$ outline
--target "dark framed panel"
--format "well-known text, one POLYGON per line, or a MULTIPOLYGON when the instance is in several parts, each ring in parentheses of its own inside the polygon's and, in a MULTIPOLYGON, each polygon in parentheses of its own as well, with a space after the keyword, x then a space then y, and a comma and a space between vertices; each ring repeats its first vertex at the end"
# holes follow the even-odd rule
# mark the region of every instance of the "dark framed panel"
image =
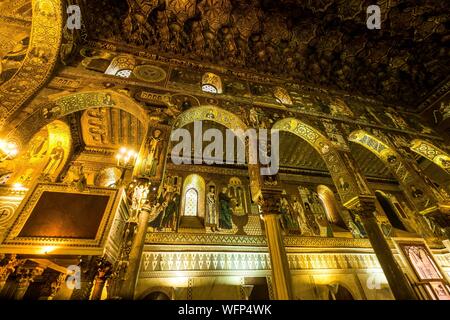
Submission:
POLYGON ((60 254, 101 254, 107 243, 117 211, 122 194, 119 189, 92 187, 88 187, 82 192, 62 184, 46 183, 38 183, 34 188, 30 190, 15 213, 16 218, 9 232, 3 242, 2 247, 9 248, 10 252, 42 254, 43 250, 51 251, 60 254))

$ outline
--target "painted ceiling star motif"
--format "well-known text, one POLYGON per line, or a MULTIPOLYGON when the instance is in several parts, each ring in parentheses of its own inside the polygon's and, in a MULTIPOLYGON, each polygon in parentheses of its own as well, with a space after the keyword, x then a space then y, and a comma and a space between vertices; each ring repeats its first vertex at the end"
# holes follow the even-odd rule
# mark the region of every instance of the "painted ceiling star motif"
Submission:
POLYGON ((261 24, 260 20, 262 16, 263 12, 257 5, 256 1, 252 1, 247 4, 240 4, 240 6, 235 8, 232 14, 232 18, 237 31, 239 35, 242 39, 248 40, 251 34, 260 30, 261 24))
POLYGON ((181 26, 185 23, 187 19, 191 18, 194 16, 196 8, 196 0, 166 0, 166 10, 170 18, 176 20, 181 26))
POLYGON ((230 18, 232 7, 230 0, 203 0, 198 6, 199 9, 202 15, 202 21, 204 24, 205 28, 209 28, 212 32, 217 33, 220 28, 224 25, 228 23, 230 18))
POLYGON ((131 40, 136 43, 143 44, 145 40, 149 40, 152 35, 152 30, 145 24, 148 18, 153 9, 154 9, 158 6, 159 2, 158 0, 127 0, 129 8, 128 14, 123 23, 125 32, 130 35, 131 40))

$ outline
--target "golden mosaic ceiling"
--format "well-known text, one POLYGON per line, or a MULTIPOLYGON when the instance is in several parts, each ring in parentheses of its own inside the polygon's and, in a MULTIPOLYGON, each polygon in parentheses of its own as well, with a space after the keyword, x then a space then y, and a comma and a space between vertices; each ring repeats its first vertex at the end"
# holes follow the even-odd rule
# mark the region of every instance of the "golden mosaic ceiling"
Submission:
POLYGON ((85 1, 84 20, 91 38, 131 44, 152 52, 209 62, 221 65, 281 76, 300 81, 374 97, 387 102, 403 105, 412 109, 446 78, 450 70, 449 46, 450 2, 435 0, 409 1, 389 0, 377 1, 381 8, 382 18, 381 30, 369 30, 366 25, 367 16, 366 9, 374 1, 346 0, 280 0, 276 1, 262 0, 102 0, 98 1, 85 1))

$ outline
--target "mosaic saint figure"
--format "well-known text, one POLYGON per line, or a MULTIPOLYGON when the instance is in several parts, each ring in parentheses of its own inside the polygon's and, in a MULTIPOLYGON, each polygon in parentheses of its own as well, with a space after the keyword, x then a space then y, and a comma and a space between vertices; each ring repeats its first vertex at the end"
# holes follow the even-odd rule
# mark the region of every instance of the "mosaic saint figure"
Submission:
POLYGON ((207 206, 207 224, 211 229, 212 232, 218 231, 218 221, 216 204, 216 200, 215 187, 211 186, 208 193, 207 194, 206 198, 207 206))
POLYGON ((168 203, 167 206, 164 211, 162 220, 160 226, 162 228, 173 228, 174 226, 174 221, 177 221, 181 196, 179 192, 176 192, 168 203))
POLYGON ((363 237, 358 227, 353 221, 354 220, 350 219, 348 221, 348 225, 349 229, 352 234, 354 238, 363 238, 363 237))
POLYGON ((304 203, 305 207, 305 213, 308 226, 313 232, 314 235, 320 235, 320 229, 315 219, 315 216, 311 209, 311 207, 309 203, 307 202, 304 203))
POLYGON ((87 186, 87 179, 86 174, 85 174, 83 165, 80 165, 78 169, 78 179, 76 182, 76 186, 77 188, 80 192, 84 190, 87 186))
POLYGON ((232 215, 233 213, 231 207, 231 200, 227 193, 228 190, 227 187, 224 187, 219 195, 219 227, 223 229, 232 229, 232 215))
POLYGON ((294 217, 289 203, 286 197, 282 197, 281 200, 281 211, 280 209, 282 216, 282 223, 285 229, 291 231, 295 231, 299 230, 299 226, 298 223, 294 217))
POLYGON ((144 164, 144 174, 148 176, 155 176, 159 163, 162 148, 161 147, 161 139, 162 131, 156 128, 153 133, 149 143, 149 151, 144 164))
POLYGON ((292 206, 293 211, 296 216, 300 228, 301 234, 305 236, 309 236, 313 234, 313 232, 308 225, 304 210, 301 204, 294 195, 293 199, 292 206))
POLYGON ((367 235, 367 234, 364 228, 360 218, 359 216, 355 216, 355 220, 354 221, 360 232, 362 236, 362 237, 366 237, 367 235))
POLYGON ((256 108, 251 108, 249 112, 249 119, 250 125, 254 128, 259 128, 260 121, 259 116, 259 114, 256 108))
POLYGON ((165 214, 165 211, 171 199, 172 189, 170 186, 165 186, 167 187, 164 187, 162 192, 158 200, 159 205, 160 204, 159 208, 159 212, 155 219, 149 223, 149 226, 157 229, 158 230, 162 230, 162 225, 165 214))
POLYGON ((132 209, 135 210, 141 209, 140 208, 147 198, 149 191, 149 186, 140 184, 139 186, 135 187, 132 199, 132 209))
POLYGON ((60 165, 64 158, 64 156, 65 152, 61 141, 57 141, 57 146, 53 148, 50 154, 50 158, 44 170, 43 169, 43 174, 44 176, 48 176, 54 174, 60 165))
POLYGON ((33 138, 32 142, 31 142, 25 157, 27 158, 25 159, 38 158, 42 158, 45 154, 47 150, 47 137, 46 137, 42 135, 39 135, 35 137, 37 138, 33 138))

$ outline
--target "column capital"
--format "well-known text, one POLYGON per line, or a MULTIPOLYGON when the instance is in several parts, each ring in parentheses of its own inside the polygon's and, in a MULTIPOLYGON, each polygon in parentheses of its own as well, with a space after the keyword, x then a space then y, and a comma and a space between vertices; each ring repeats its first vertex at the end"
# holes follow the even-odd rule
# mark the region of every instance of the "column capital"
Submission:
POLYGON ((99 265, 95 279, 95 280, 102 281, 106 281, 112 274, 113 270, 112 265, 110 262, 106 261, 101 261, 99 264, 99 265))
POLYGON ((281 214, 280 209, 280 203, 282 192, 281 190, 275 189, 263 189, 262 191, 262 195, 258 201, 258 205, 260 205, 262 212, 262 216, 269 215, 277 215, 281 214))
POLYGON ((350 210, 354 211, 357 215, 371 216, 376 210, 375 202, 376 200, 375 196, 363 195, 359 195, 348 201, 343 205, 350 210))
POLYGON ((7 261, 3 266, 0 266, 0 281, 6 281, 10 274, 16 271, 16 268, 19 267, 25 263, 25 260, 17 259, 17 256, 14 254, 10 256, 10 257, 7 261))
POLYGON ((28 267, 24 266, 20 266, 17 270, 16 273, 18 276, 18 281, 20 286, 27 286, 32 282, 34 281, 36 277, 40 276, 44 273, 45 269, 45 267, 37 266, 32 266, 28 267))

